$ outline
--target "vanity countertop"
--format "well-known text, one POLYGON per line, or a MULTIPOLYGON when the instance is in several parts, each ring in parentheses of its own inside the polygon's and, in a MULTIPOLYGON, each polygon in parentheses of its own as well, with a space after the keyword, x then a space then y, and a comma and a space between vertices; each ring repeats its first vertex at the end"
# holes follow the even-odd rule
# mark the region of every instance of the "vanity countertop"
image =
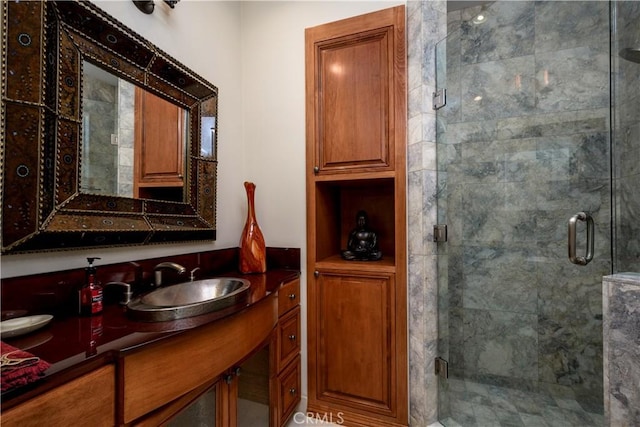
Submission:
POLYGON ((31 385, 9 391, 2 394, 2 410, 6 409, 104 365, 115 362, 119 357, 155 342, 218 320, 240 312, 258 302, 278 289, 281 284, 293 280, 299 276, 299 270, 275 269, 263 274, 254 274, 244 275, 234 272, 216 275, 240 277, 250 281, 251 285, 248 302, 229 307, 220 311, 178 320, 161 322, 146 322, 134 321, 128 318, 124 307, 116 304, 106 305, 101 315, 88 317, 74 316, 54 318, 52 322, 42 329, 24 336, 2 339, 8 344, 19 349, 27 351, 51 364, 44 377, 31 385))

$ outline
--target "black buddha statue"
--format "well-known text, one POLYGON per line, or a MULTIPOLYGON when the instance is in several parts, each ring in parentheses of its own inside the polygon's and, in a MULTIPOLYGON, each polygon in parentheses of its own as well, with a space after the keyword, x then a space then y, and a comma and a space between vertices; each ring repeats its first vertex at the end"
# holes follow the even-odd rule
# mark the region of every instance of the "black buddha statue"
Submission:
POLYGON ((382 259, 382 252, 378 250, 377 234, 367 226, 368 218, 365 211, 359 210, 356 216, 356 228, 351 231, 348 238, 347 246, 347 250, 342 252, 342 257, 346 260, 371 261, 382 259))

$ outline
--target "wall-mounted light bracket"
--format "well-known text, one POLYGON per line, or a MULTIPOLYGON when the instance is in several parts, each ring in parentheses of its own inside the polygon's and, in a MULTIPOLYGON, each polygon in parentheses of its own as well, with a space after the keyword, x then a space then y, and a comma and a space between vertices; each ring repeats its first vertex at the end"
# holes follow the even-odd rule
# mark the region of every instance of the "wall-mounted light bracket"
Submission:
POLYGON ((132 0, 133 2, 139 10, 146 14, 150 14, 154 12, 155 5, 153 0, 132 0))
MULTIPOLYGON (((136 6, 139 10, 146 14, 152 14, 154 10, 155 6, 154 0, 132 0, 136 6)), ((181 0, 163 0, 171 9, 175 8, 175 5, 181 0)))

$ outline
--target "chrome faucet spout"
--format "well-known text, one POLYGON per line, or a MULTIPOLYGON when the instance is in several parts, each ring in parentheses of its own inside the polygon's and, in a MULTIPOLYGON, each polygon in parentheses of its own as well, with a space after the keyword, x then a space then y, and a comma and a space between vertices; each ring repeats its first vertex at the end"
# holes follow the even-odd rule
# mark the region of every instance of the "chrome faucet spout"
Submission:
POLYGON ((179 264, 174 262, 162 262, 154 267, 154 284, 157 288, 162 285, 162 269, 172 269, 176 271, 180 275, 186 273, 186 268, 179 264))

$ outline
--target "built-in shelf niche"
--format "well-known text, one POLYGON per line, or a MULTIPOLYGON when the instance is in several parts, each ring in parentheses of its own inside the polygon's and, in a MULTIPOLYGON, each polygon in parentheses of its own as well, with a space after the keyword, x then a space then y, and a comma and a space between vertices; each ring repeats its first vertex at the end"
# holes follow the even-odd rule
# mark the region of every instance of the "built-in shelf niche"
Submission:
MULTIPOLYGON (((364 210, 367 214, 369 227, 377 233, 379 248, 383 254, 383 259, 379 261, 365 261, 366 265, 379 264, 383 266, 391 266, 395 265, 394 178, 389 178, 379 179, 321 182, 316 183, 316 259, 320 262, 324 261, 333 263, 341 261, 340 252, 346 249, 349 234, 356 226, 356 215, 359 210, 364 210)), ((343 261, 355 267, 361 262, 343 261)))

